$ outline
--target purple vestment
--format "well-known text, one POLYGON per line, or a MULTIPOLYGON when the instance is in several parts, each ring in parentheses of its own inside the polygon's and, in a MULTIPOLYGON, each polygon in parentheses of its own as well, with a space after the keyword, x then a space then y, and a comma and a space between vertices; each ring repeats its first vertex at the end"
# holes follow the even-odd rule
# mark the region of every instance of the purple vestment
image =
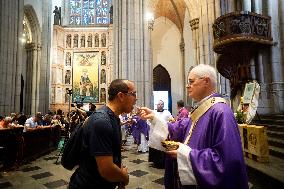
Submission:
POLYGON ((141 132, 146 138, 147 141, 149 138, 149 126, 146 121, 141 119, 140 117, 136 115, 137 116, 133 116, 133 118, 132 118, 134 122, 133 123, 131 127, 131 129, 132 135, 137 145, 140 145, 141 141, 141 132))
POLYGON ((189 114, 188 110, 184 107, 182 107, 178 112, 176 119, 178 121, 184 118, 188 118, 189 114))
MULTIPOLYGON (((196 125, 188 145, 191 148, 190 157, 191 166, 199 188, 204 189, 248 189, 248 180, 246 171, 246 167, 243 156, 241 140, 237 124, 232 111, 229 106, 223 103, 217 103, 211 107, 208 111, 201 116, 196 125)), ((170 124, 168 124, 168 128, 171 140, 181 141, 185 141, 190 129, 191 123, 191 119, 184 119, 184 120, 170 124)), ((216 93, 211 96, 221 96, 216 93)), ((181 188, 188 188, 186 185, 181 188)))

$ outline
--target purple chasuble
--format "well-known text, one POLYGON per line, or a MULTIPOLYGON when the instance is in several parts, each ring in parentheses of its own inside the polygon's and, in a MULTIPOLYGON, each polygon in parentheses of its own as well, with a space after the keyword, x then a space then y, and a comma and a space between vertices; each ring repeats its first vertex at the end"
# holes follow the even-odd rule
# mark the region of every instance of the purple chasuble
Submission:
MULTIPOLYGON (((241 140, 237 123, 232 111, 229 106, 223 103, 217 103, 211 107, 208 111, 201 116, 196 125, 188 145, 191 149, 190 156, 190 160, 194 176, 195 176, 198 187, 196 188, 207 189, 248 189, 248 180, 246 171, 246 167, 243 156, 241 140)), ((191 123, 191 119, 186 119, 172 124, 168 124, 168 128, 171 139, 176 141, 185 140, 189 133, 191 123)), ((215 93, 211 97, 220 97, 220 95, 215 93)), ((186 185, 181 188, 188 188, 186 185)))
POLYGON ((150 130, 149 126, 146 121, 141 119, 140 117, 136 115, 135 117, 134 115, 132 119, 136 121, 135 123, 134 121, 131 127, 131 129, 132 135, 136 143, 139 145, 141 144, 141 133, 145 135, 146 140, 149 140, 149 128, 150 130))
POLYGON ((182 107, 178 112, 178 114, 176 118, 177 122, 178 121, 184 118, 188 118, 189 117, 189 113, 187 109, 184 107, 182 107))

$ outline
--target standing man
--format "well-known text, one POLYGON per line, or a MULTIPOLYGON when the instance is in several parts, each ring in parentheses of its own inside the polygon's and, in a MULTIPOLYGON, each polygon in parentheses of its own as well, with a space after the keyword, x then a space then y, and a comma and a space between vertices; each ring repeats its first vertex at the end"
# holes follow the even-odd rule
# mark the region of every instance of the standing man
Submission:
POLYGON ((178 121, 183 119, 184 118, 188 118, 189 114, 188 110, 184 107, 184 102, 183 100, 179 100, 178 102, 177 100, 177 107, 178 113, 176 119, 178 121))
MULTIPOLYGON (((163 152, 151 147, 149 147, 149 162, 153 162, 154 167, 159 168, 164 168, 165 166, 165 156, 164 152, 163 152)), ((166 122, 173 120, 173 118, 170 112, 169 111, 164 109, 164 101, 160 99, 157 105, 157 109, 154 111, 155 115, 166 122)))
POLYGON ((164 109, 164 102, 163 100, 159 100, 158 104, 157 105, 157 110, 155 110, 156 115, 162 119, 162 120, 169 121, 172 117, 171 113, 167 110, 164 109))
POLYGON ((121 153, 121 133, 119 115, 123 113, 127 113, 131 112, 136 101, 136 92, 134 83, 128 80, 117 79, 112 81, 108 90, 108 103, 90 116, 86 121, 85 126, 83 129, 83 148, 81 154, 81 159, 78 167, 70 179, 69 189, 77 189, 82 188, 87 189, 96 188, 113 189, 117 186, 123 187, 129 183, 128 169, 122 166, 121 153))
POLYGON ((153 111, 147 108, 141 108, 141 115, 143 119, 152 119, 151 129, 153 129, 150 139, 150 144, 157 149, 163 150, 161 143, 169 134, 172 140, 182 140, 177 150, 169 151, 166 153, 177 159, 179 177, 182 185, 181 188, 193 188, 208 189, 212 188, 225 189, 248 189, 248 181, 245 162, 243 157, 241 140, 237 123, 232 111, 220 94, 216 93, 216 86, 217 80, 216 71, 212 66, 201 64, 192 69, 189 74, 187 87, 189 97, 193 98, 198 103, 198 108, 191 113, 190 119, 185 119, 180 122, 175 122, 175 124, 168 124, 164 121, 158 118, 153 111))

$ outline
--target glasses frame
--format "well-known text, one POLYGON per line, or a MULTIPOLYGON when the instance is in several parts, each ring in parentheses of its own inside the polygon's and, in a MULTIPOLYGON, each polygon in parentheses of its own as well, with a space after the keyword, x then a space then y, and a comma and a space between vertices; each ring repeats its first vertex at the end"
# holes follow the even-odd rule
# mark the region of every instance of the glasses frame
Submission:
POLYGON ((124 94, 129 95, 135 97, 137 96, 137 92, 136 91, 133 91, 129 92, 123 92, 124 94))
POLYGON ((194 84, 197 80, 206 78, 204 77, 198 77, 196 78, 191 80, 189 79, 187 83, 186 87, 188 87, 194 84))

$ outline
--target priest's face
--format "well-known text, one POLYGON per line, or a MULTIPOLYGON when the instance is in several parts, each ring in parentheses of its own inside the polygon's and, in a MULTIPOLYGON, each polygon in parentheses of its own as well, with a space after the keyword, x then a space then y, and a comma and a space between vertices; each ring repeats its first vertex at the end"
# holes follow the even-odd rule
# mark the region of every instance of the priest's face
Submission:
POLYGON ((188 96, 192 98, 196 101, 199 101, 206 97, 206 86, 207 86, 205 81, 205 77, 199 77, 199 76, 194 74, 190 72, 188 78, 188 82, 186 87, 187 87, 188 92, 188 96))

